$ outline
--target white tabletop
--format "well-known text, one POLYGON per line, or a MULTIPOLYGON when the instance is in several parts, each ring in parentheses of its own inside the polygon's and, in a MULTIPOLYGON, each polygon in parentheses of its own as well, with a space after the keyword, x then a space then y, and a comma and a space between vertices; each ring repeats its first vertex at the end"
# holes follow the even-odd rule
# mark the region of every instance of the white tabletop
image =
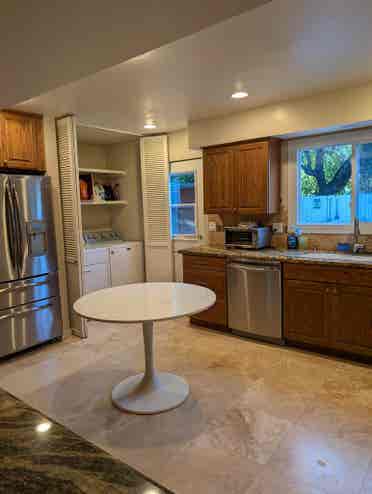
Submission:
POLYGON ((180 283, 138 283, 100 290, 84 296, 77 300, 74 305, 74 311, 81 316, 89 319, 106 322, 125 322, 129 323, 149 321, 156 321, 176 318, 197 313, 214 305, 216 298, 214 292, 207 288, 195 285, 180 283))

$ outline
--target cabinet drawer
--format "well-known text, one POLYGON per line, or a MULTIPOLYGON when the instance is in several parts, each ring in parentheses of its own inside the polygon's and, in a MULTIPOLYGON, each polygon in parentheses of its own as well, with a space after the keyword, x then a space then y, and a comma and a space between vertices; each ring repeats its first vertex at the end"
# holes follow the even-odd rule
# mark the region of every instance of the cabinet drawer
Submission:
POLYGON ((196 270, 196 271, 201 269, 206 270, 218 270, 225 271, 226 265, 226 259, 222 257, 205 256, 191 255, 183 255, 183 262, 184 270, 196 270))
POLYGON ((0 310, 0 330, 1 338, 0 357, 14 353, 52 339, 61 337, 62 333, 62 325, 59 301, 59 297, 55 297, 27 304, 5 310, 0 310))
POLYGON ((84 265, 87 266, 97 264, 106 264, 108 261, 108 249, 106 248, 99 248, 95 249, 85 249, 84 254, 84 265))
POLYGON ((336 283, 360 286, 372 286, 372 269, 366 269, 362 268, 330 266, 329 265, 309 264, 284 263, 283 269, 284 279, 300 280, 332 283, 336 283))

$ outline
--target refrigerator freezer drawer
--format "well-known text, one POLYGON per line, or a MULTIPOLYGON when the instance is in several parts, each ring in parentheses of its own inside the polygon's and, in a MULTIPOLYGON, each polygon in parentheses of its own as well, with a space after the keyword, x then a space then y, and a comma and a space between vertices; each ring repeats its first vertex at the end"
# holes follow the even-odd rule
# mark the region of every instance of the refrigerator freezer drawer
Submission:
POLYGON ((49 273, 51 274, 5 283, 0 283, 0 310, 6 309, 17 306, 48 298, 57 296, 59 291, 58 284, 58 273, 49 273))
POLYGON ((0 357, 15 353, 46 341, 62 336, 62 326, 60 313, 59 298, 53 298, 5 310, 0 310, 0 357))

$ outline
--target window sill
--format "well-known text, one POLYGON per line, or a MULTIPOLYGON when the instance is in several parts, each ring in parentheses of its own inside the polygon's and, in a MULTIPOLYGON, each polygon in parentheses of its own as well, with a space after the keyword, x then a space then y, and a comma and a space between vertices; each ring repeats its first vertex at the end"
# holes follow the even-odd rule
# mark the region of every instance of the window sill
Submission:
POLYGON ((193 235, 191 236, 184 235, 186 236, 180 235, 174 235, 173 237, 172 235, 172 240, 187 241, 196 241, 200 240, 198 236, 193 235))

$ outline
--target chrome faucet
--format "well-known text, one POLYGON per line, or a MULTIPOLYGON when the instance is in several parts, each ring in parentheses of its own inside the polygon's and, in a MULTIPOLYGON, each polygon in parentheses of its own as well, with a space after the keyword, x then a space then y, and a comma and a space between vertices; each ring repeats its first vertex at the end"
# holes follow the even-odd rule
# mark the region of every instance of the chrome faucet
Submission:
POLYGON ((358 240, 360 233, 359 219, 355 217, 354 222, 353 242, 353 253, 356 254, 364 251, 365 246, 361 243, 358 243, 358 240))

